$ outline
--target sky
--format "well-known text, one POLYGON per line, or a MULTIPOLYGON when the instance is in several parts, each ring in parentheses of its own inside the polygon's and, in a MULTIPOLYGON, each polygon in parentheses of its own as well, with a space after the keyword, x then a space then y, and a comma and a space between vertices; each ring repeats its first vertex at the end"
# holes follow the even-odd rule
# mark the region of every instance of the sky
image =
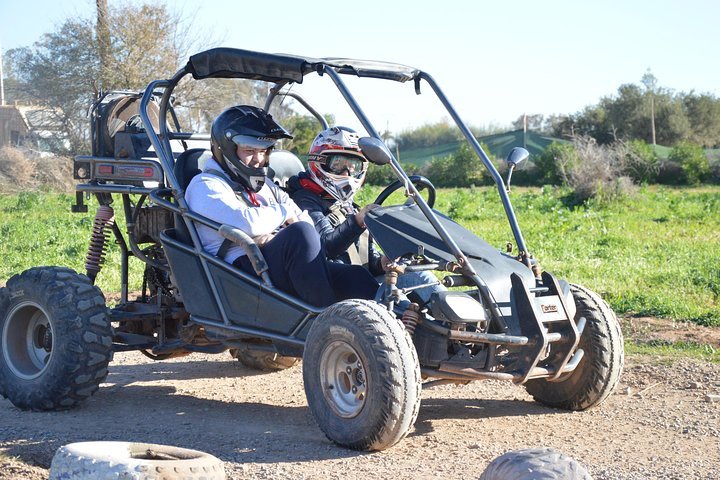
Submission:
MULTIPOLYGON (((350 1, 279 0, 250 2, 246 0, 177 0, 166 4, 184 18, 184 27, 213 39, 200 50, 220 45, 258 51, 320 57, 344 57, 386 61, 413 66, 432 75, 466 124, 481 127, 506 126, 524 114, 572 114, 617 92, 619 86, 630 82, 641 86, 641 78, 649 68, 661 87, 680 92, 708 93, 720 97, 720 67, 717 50, 720 40, 720 3, 716 0, 607 0, 600 2, 577 0, 545 0, 485 1, 481 0, 405 1, 374 0, 350 1)), ((425 83, 422 96, 415 96, 413 85, 371 80, 347 83, 377 129, 398 132, 448 117, 425 83)), ((2 50, 31 45, 44 33, 54 31, 67 17, 95 17, 94 0, 0 0, 0 46, 2 50)), ((341 102, 328 79, 312 79, 297 87, 321 113, 333 113, 341 124, 353 124, 349 110, 334 111, 341 102)), ((111 7, 141 0, 107 0, 111 7)))

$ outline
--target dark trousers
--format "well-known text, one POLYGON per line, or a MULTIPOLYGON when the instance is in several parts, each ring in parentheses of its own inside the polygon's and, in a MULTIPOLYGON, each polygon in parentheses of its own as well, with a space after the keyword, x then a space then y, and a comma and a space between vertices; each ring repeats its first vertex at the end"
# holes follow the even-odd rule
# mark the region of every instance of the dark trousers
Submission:
MULTIPOLYGON (((326 260, 319 236, 314 226, 306 222, 296 222, 283 229, 269 242, 260 248, 268 266, 270 278, 274 285, 284 292, 294 295, 312 305, 320 307, 329 306, 337 301, 352 298, 373 299, 378 288, 378 284, 370 273, 361 266, 333 263, 326 260)), ((256 274, 247 256, 242 256, 232 262, 247 273, 256 274)))

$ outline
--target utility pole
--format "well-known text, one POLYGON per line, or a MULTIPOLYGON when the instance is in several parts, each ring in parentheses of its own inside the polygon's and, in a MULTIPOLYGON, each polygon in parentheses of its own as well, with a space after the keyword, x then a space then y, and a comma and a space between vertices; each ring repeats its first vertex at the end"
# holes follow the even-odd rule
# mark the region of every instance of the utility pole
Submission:
POLYGON ((3 63, 2 56, 2 48, 0 44, 0 105, 5 105, 4 83, 3 63))
POLYGON ((653 75, 649 67, 646 72, 642 77, 641 81, 645 86, 647 91, 650 95, 651 123, 651 138, 653 146, 657 145, 656 144, 655 115, 654 108, 654 96, 657 82, 657 78, 653 75))
POLYGON ((96 0, 97 10, 97 15, 96 34, 99 47, 99 51, 101 67, 100 86, 100 90, 106 90, 110 84, 109 80, 110 34, 108 23, 108 7, 107 0, 96 0))

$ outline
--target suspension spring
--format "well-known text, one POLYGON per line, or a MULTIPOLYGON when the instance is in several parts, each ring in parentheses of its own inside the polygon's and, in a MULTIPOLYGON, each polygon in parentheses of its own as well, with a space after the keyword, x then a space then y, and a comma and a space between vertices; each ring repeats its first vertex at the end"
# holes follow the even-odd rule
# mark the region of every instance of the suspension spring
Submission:
POLYGON ((107 248, 107 244, 110 235, 109 230, 114 224, 114 211, 112 207, 108 205, 101 205, 98 209, 94 221, 85 266, 87 275, 93 283, 102 266, 105 261, 105 256, 107 248))
POLYGON ((418 304, 414 303, 410 303, 408 307, 403 313, 402 318, 402 322, 404 325, 407 332, 412 336, 414 335, 415 329, 417 325, 421 320, 420 315, 420 308, 418 304))

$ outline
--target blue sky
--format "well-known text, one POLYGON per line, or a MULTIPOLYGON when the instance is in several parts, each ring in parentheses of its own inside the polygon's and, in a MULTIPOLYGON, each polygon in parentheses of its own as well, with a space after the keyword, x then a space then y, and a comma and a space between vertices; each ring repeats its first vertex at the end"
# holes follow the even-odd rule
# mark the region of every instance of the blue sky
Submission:
MULTIPOLYGON (((517 1, 447 0, 434 3, 372 0, 332 2, 274 0, 270 2, 239 0, 178 0, 169 7, 185 15, 187 27, 222 40, 223 45, 254 50, 321 57, 336 56, 390 61, 419 67, 434 77, 466 122, 473 125, 506 125, 524 113, 574 113, 606 96, 614 94, 621 83, 639 83, 649 67, 661 86, 678 91, 707 92, 720 97, 720 66, 717 49, 720 44, 720 3, 715 0, 632 0, 593 2, 579 0, 517 1)), ((22 2, 0 0, 0 44, 3 50, 32 44, 45 32, 52 31, 70 16, 94 16, 94 0, 29 0, 22 2)), ((416 99, 411 85, 393 86, 388 93, 381 89, 386 82, 371 81, 371 88, 354 91, 377 128, 398 131, 442 118, 441 108, 424 93, 420 106, 410 106, 416 99)), ((320 111, 332 110, 336 102, 320 98, 320 111)), ((109 0, 111 7, 125 2, 109 0)))

